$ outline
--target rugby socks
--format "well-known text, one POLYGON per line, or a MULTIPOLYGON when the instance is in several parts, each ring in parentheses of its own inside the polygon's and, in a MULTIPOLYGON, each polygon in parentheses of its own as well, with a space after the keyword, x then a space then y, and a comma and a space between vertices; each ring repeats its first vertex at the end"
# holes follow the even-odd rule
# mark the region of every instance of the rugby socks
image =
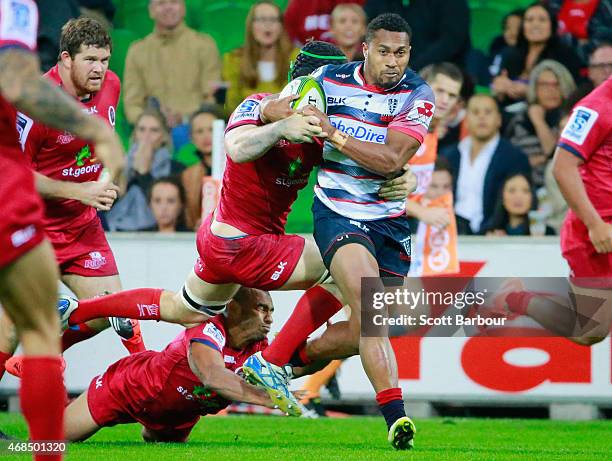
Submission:
POLYGON ((160 300, 163 289, 145 288, 127 290, 96 298, 79 301, 79 307, 70 315, 69 322, 70 325, 76 325, 93 319, 107 317, 121 317, 140 320, 160 320, 160 300))
POLYGON ((506 302, 510 311, 517 314, 522 315, 527 315, 527 311, 529 302, 535 297, 539 294, 530 292, 522 291, 508 293, 506 297, 506 302))
POLYGON ((0 352, 0 380, 1 380, 5 372, 5 365, 6 361, 10 359, 12 356, 12 354, 8 354, 1 351, 0 352))
POLYGON ((62 351, 65 351, 75 344, 88 339, 98 334, 98 331, 91 328, 85 323, 81 323, 67 329, 62 335, 62 351))
MULTIPOLYGON (((28 424, 30 441, 64 441, 64 412, 66 404, 66 390, 64 384, 61 358, 57 356, 24 356, 23 361, 23 371, 20 392, 21 410, 28 424)), ((52 454, 45 453, 34 455, 34 461, 57 461, 62 459, 61 454, 52 454)))
POLYGON ((341 309, 343 305, 335 296, 320 286, 315 286, 305 292, 299 300, 292 314, 272 343, 261 353, 264 359, 278 366, 283 366, 289 362, 294 353, 307 339, 309 335, 315 331, 341 309))
POLYGON ((400 418, 406 416, 401 388, 390 388, 379 392, 376 395, 376 400, 381 411, 385 419, 388 429, 400 418))

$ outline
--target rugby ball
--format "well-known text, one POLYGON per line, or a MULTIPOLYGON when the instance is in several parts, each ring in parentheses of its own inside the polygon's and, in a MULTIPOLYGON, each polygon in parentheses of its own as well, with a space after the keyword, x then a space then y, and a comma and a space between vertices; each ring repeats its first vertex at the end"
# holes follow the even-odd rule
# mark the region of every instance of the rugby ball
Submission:
POLYGON ((326 99, 323 90, 317 81, 313 78, 309 76, 303 76, 295 79, 290 82, 284 87, 279 96, 281 98, 291 95, 298 95, 298 98, 291 102, 291 107, 296 110, 308 105, 314 106, 324 113, 326 112, 326 99))

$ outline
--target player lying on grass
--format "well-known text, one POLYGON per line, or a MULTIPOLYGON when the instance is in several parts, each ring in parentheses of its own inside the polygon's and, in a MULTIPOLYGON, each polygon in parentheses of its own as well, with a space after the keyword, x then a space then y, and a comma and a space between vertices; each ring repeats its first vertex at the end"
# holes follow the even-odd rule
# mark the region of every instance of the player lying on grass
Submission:
POLYGON ((102 374, 93 379, 88 389, 68 406, 65 413, 65 429, 67 441, 86 440, 103 427, 138 422, 143 425, 142 436, 146 442, 185 442, 201 415, 215 414, 233 401, 238 401, 277 408, 292 414, 291 403, 282 395, 277 396, 245 382, 239 375, 244 360, 254 352, 264 349, 268 343, 266 337, 270 330, 274 308, 269 294, 261 290, 242 288, 238 292, 224 314, 216 316, 204 323, 185 330, 162 351, 147 351, 123 358, 112 365, 102 374))

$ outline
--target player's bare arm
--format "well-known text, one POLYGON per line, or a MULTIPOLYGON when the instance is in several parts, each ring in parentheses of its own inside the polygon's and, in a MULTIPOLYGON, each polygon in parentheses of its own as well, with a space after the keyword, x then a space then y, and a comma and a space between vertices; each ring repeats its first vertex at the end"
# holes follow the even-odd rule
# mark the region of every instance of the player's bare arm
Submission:
POLYGON ((85 205, 93 207, 100 211, 109 211, 118 195, 119 189, 117 185, 111 183, 107 180, 97 181, 90 181, 83 183, 76 183, 68 181, 55 180, 35 171, 36 188, 40 195, 46 199, 66 199, 77 200, 85 205))
POLYGON ((262 126, 257 127, 250 125, 240 126, 229 131, 225 137, 225 147, 231 159, 238 164, 255 160, 263 156, 273 146, 282 139, 295 143, 313 142, 311 137, 325 137, 326 133, 322 130, 317 117, 313 116, 304 116, 300 114, 294 114, 287 118, 262 126))
POLYGON ((195 342, 191 342, 188 359, 190 367, 193 372, 202 382, 206 386, 212 389, 227 400, 245 402, 269 407, 273 409, 274 406, 270 398, 265 390, 256 387, 248 383, 230 370, 226 369, 222 356, 219 352, 206 345, 195 342))
POLYGON ((328 135, 328 140, 342 153, 369 170, 384 176, 393 176, 400 172, 409 160, 416 152, 421 144, 417 139, 396 130, 388 130, 385 144, 376 144, 358 140, 333 127, 327 116, 315 107, 309 106, 309 110, 304 112, 306 114, 313 113, 320 119, 322 128, 328 135))
POLYGON ((553 173, 559 185, 561 191, 569 206, 576 214, 589 230, 589 236, 593 245, 598 253, 605 253, 612 252, 612 225, 604 222, 593 205, 588 196, 578 169, 584 161, 564 148, 558 147, 555 153, 553 169, 553 173))
POLYGON ((52 127, 69 131, 82 139, 93 141, 96 145, 96 155, 110 172, 112 180, 117 178, 123 169, 125 161, 121 144, 112 130, 101 118, 88 116, 76 102, 60 90, 41 77, 39 71, 39 62, 37 56, 29 52, 15 48, 6 50, 0 53, 0 86, 5 97, 19 110, 28 114, 37 120, 52 127))

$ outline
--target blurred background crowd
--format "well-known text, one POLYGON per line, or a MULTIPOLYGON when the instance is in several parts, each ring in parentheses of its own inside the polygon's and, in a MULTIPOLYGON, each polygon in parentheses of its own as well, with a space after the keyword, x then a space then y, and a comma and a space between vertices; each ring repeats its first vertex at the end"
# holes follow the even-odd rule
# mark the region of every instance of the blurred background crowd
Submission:
MULTIPOLYGON (((433 186, 454 190, 457 227, 460 234, 530 235, 529 215, 539 217, 542 234, 556 234, 567 208, 551 173, 551 160, 558 137, 574 103, 612 75, 612 0, 551 0, 534 2, 523 0, 287 0, 262 1, 229 0, 38 0, 41 19, 38 45, 44 70, 56 65, 61 27, 68 19, 82 15, 93 16, 110 27, 113 45, 110 67, 122 81, 122 95, 115 125, 128 150, 128 168, 121 184, 121 198, 104 217, 105 227, 113 231, 193 231, 200 222, 203 178, 210 175, 213 120, 226 118, 247 95, 260 92, 279 92, 287 82, 287 72, 301 45, 312 39, 333 42, 352 60, 362 60, 361 44, 368 19, 389 11, 403 16, 413 29, 410 66, 428 81, 439 99, 435 128, 437 163, 433 186)), ((289 216, 288 232, 312 232, 311 209, 313 177, 289 216)), ((430 225, 440 221, 434 210, 416 210, 408 213, 430 225)))

